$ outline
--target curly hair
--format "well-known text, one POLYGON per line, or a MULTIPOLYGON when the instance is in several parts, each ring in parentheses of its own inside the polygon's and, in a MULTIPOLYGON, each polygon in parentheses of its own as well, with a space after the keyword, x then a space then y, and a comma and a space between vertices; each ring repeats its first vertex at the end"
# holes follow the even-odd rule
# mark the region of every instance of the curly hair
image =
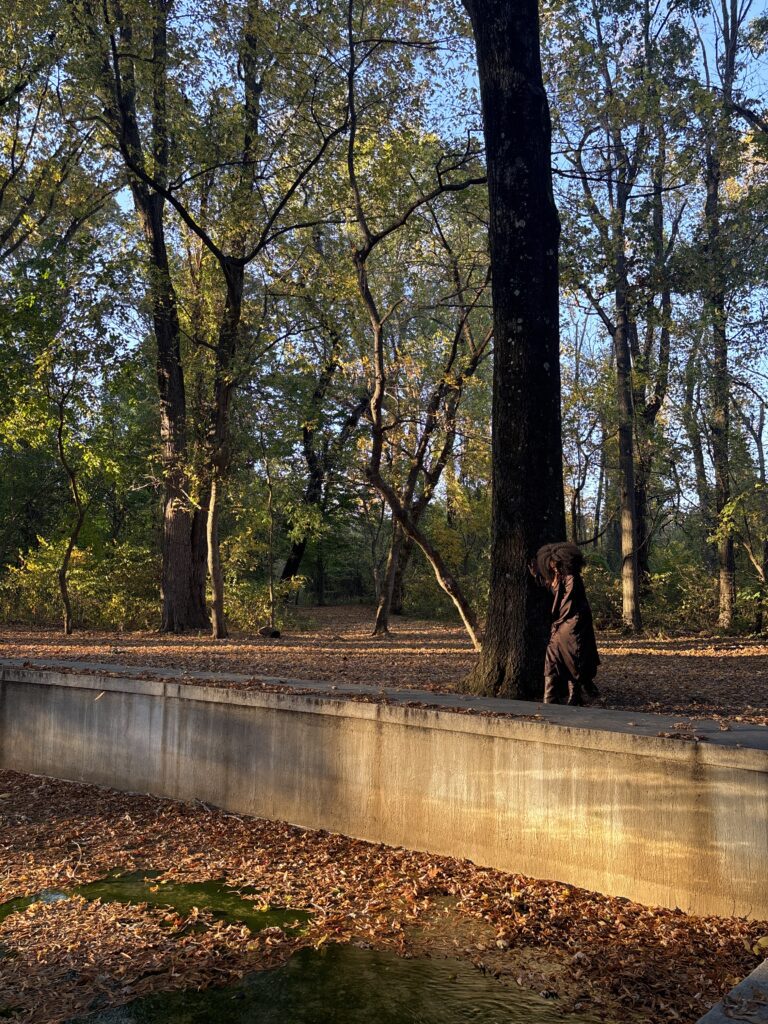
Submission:
POLYGON ((550 543, 542 546, 536 553, 535 560, 538 577, 547 584, 551 584, 553 580, 553 571, 549 563, 553 560, 552 550, 557 546, 550 543))
POLYGON ((536 553, 536 563, 539 575, 550 584, 553 579, 553 571, 549 563, 553 563, 559 574, 569 576, 579 575, 585 564, 585 558, 580 548, 572 542, 563 541, 543 545, 536 553))

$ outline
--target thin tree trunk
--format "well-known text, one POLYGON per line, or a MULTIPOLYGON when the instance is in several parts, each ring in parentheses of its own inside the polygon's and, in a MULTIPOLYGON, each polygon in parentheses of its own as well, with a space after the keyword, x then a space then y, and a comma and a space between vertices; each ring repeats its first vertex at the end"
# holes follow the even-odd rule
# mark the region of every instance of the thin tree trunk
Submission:
POLYGON ((592 540, 592 548, 597 549, 600 536, 601 517, 606 465, 606 436, 604 426, 601 433, 601 447, 597 490, 595 502, 595 510, 592 540))
POLYGON ((230 419, 232 397, 235 386, 235 363, 244 287, 244 266, 231 262, 225 263, 227 294, 215 352, 215 369, 214 392, 208 456, 211 479, 211 489, 209 501, 207 537, 209 574, 212 591, 211 629, 213 638, 222 639, 228 635, 224 610, 224 584, 220 558, 218 530, 219 514, 231 460, 230 419))
POLYGON ((414 543, 411 538, 405 537, 402 545, 394 578, 390 611, 394 615, 402 615, 403 613, 406 591, 406 575, 414 548, 414 543))
POLYGON ((206 587, 208 575, 208 560, 207 527, 209 500, 209 488, 205 488, 200 505, 194 509, 192 514, 191 533, 191 559, 192 563, 190 593, 191 613, 190 617, 194 621, 203 623, 206 628, 210 620, 206 603, 206 587))
POLYGON ((389 619, 392 606, 395 582, 402 553, 404 538, 403 530, 396 518, 393 516, 393 526, 384 578, 378 603, 374 627, 372 635, 386 635, 389 631, 389 619))
POLYGON ((219 513, 219 482, 215 477, 211 485, 207 523, 207 535, 208 567, 211 584, 212 595, 211 602, 211 630, 213 639, 223 639, 227 637, 228 633, 224 615, 224 596, 223 575, 221 566, 218 531, 219 513))
POLYGON ((63 627, 65 635, 71 635, 73 628, 73 616, 68 587, 68 572, 70 561, 86 516, 87 506, 82 497, 75 469, 67 456, 64 441, 64 429, 65 417, 64 398, 56 400, 57 412, 57 421, 56 434, 59 459, 67 475, 73 503, 77 513, 76 521, 71 532, 58 574, 59 589, 63 607, 63 627))
POLYGON ((531 699, 540 697, 543 686, 543 664, 548 632, 549 599, 527 570, 527 564, 541 544, 565 538, 560 399, 558 246, 560 228, 551 185, 551 126, 540 61, 538 7, 535 0, 464 0, 474 30, 483 113, 490 209, 490 245, 494 323, 494 349, 491 572, 489 612, 481 657, 465 684, 472 692, 531 699))
POLYGON ((269 607, 269 626, 271 630, 275 630, 276 616, 274 559, 274 492, 270 462, 265 453, 265 472, 267 485, 268 501, 267 507, 268 515, 268 585, 269 607))
MULTIPOLYGON (((710 430, 715 481, 715 515, 720 528, 722 514, 731 497, 729 456, 730 442, 730 387, 729 383, 727 321, 720 241, 720 199, 721 168, 716 146, 711 143, 706 154, 705 175, 706 193, 705 210, 708 250, 708 266, 705 302, 712 338, 712 372, 710 382, 710 430)), ((726 630, 733 629, 735 606, 735 563, 733 538, 731 532, 722 532, 717 545, 718 561, 719 606, 718 626, 726 630)))
POLYGON ((641 630, 638 578, 636 487, 635 483, 634 446, 634 418, 629 340, 629 327, 625 281, 625 258, 620 241, 616 256, 616 320, 614 340, 619 421, 618 427, 621 546, 622 616, 624 627, 636 633, 641 630))
POLYGON ((697 413, 696 386, 700 376, 698 342, 694 342, 687 359, 684 374, 684 383, 682 413, 682 421, 691 451, 694 471, 694 476, 702 529, 701 558, 709 571, 714 571, 716 560, 713 556, 712 546, 705 541, 714 528, 711 509, 710 485, 707 479, 700 421, 697 413))
POLYGON ((73 631, 73 613, 68 588, 68 572, 70 561, 85 519, 86 513, 86 507, 79 507, 77 519, 70 536, 61 565, 57 573, 60 593, 63 607, 63 627, 65 635, 71 635, 73 631))
POLYGON ((649 585, 650 573, 650 541, 648 517, 648 492, 651 470, 651 452, 644 451, 638 459, 635 480, 635 502, 637 535, 638 593, 647 593, 649 585))
POLYGON ((318 546, 316 554, 315 564, 316 568, 315 575, 315 582, 316 604, 320 607, 326 606, 326 592, 325 588, 326 576, 325 565, 321 548, 318 546))

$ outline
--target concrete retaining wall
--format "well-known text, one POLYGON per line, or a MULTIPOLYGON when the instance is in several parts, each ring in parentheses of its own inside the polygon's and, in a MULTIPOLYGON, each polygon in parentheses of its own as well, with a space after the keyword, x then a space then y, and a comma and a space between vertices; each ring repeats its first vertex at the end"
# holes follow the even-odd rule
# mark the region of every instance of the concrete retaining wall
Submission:
POLYGON ((0 686, 0 767, 183 799, 198 799, 234 811, 406 847, 473 859, 476 863, 698 913, 768 917, 768 752, 525 721, 277 693, 261 693, 192 685, 16 669, 3 671, 0 686))

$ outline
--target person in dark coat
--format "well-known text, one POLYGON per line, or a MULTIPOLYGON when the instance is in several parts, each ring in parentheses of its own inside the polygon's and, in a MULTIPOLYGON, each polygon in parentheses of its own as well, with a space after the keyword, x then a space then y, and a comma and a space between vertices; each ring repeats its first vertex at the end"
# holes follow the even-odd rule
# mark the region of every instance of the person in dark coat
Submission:
POLYGON ((585 559, 578 545, 568 542, 543 545, 536 554, 535 575, 553 591, 551 632, 545 658, 545 676, 544 703, 583 704, 583 692, 593 699, 600 693, 593 681, 600 663, 593 626, 592 615, 581 574, 585 559))

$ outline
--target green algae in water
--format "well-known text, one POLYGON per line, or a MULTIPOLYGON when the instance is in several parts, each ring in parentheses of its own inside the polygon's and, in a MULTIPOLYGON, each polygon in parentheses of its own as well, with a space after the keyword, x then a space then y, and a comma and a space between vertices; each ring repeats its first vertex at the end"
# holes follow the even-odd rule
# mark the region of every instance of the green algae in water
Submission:
MULTIPOLYGON (((280 968, 251 975, 243 982, 223 988, 152 995, 128 1005, 83 1018, 78 1024, 279 1024, 564 1024, 556 1003, 516 988, 508 990, 464 962, 455 960, 403 959, 391 953, 334 945, 318 950, 302 949, 280 968)), ((567 1018, 579 1024, 589 1024, 585 1016, 567 1018)))
POLYGON ((87 900, 133 904, 144 903, 154 907, 170 907, 185 917, 195 908, 209 912, 218 920, 246 925, 253 933, 274 925, 284 928, 305 922, 310 915, 305 911, 283 908, 272 908, 264 911, 256 910, 254 903, 223 883, 215 881, 202 883, 156 882, 159 872, 144 871, 127 874, 112 874, 100 880, 74 887, 70 890, 45 890, 33 896, 16 898, 0 905, 0 922, 13 913, 21 911, 36 902, 54 902, 77 894, 87 900))

